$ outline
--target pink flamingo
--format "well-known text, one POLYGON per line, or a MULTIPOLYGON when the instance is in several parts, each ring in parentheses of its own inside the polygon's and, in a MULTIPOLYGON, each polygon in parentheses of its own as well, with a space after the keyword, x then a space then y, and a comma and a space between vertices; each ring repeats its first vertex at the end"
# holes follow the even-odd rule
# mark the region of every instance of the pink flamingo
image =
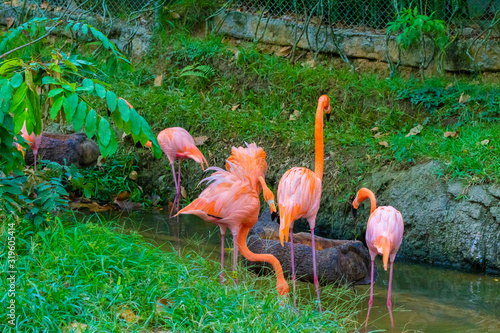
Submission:
POLYGON ((369 315, 373 302, 373 287, 374 265, 375 257, 379 254, 383 256, 384 271, 387 271, 387 263, 390 258, 390 274, 388 290, 387 305, 389 311, 391 322, 391 326, 394 327, 392 312, 391 291, 393 267, 393 263, 399 248, 401 244, 404 230, 404 226, 401 213, 391 206, 386 206, 376 207, 376 200, 373 192, 366 188, 362 188, 358 192, 352 204, 354 217, 356 217, 356 213, 360 203, 369 198, 371 202, 371 210, 366 232, 366 241, 372 261, 371 266, 371 282, 369 306, 365 326, 368 324, 369 315))
MULTIPOLYGON (((27 141, 29 146, 33 153, 34 157, 34 170, 36 173, 36 166, 37 160, 38 150, 41 144, 42 138, 42 133, 35 135, 34 131, 30 134, 28 134, 26 127, 26 122, 24 122, 21 132, 21 136, 27 141)), ((23 151, 23 157, 24 155, 24 149, 23 151)), ((19 150, 19 145, 18 148, 19 150)))
POLYGON ((184 159, 192 159, 201 165, 202 169, 204 169, 203 162, 208 168, 208 164, 204 156, 196 146, 193 138, 185 129, 178 127, 166 128, 158 134, 157 139, 162 150, 167 156, 171 164, 176 190, 176 195, 170 214, 171 217, 175 205, 178 212, 179 208, 179 204, 181 191, 180 181, 181 161, 184 159), (178 160, 178 169, 177 180, 176 177, 174 165, 175 160, 178 160))
MULTIPOLYGON (((267 169, 266 154, 262 147, 259 147, 254 143, 249 144, 245 143, 247 147, 232 147, 232 154, 228 159, 226 165, 226 170, 231 172, 231 164, 235 164, 243 171, 250 185, 259 196, 262 189, 264 189, 264 197, 270 208, 273 221, 276 216, 276 209, 274 201, 274 194, 267 187, 265 180, 265 176, 267 169)), ((230 228, 233 236, 233 278, 237 284, 237 276, 236 269, 237 265, 238 249, 236 240, 238 234, 239 228, 230 228)), ((225 227, 221 226, 220 225, 222 242, 224 244, 225 227)), ((223 246, 222 244, 221 267, 223 268, 223 246)), ((221 281, 223 280, 222 273, 221 274, 221 281)))
POLYGON ((313 268, 314 274, 314 284, 316 289, 319 309, 320 313, 322 310, 320 300, 320 295, 319 284, 316 271, 315 245, 314 232, 315 222, 320 203, 323 172, 324 156, 323 133, 323 111, 326 111, 327 119, 329 121, 330 111, 329 97, 324 95, 319 98, 315 120, 315 172, 303 167, 295 167, 287 171, 282 177, 279 183, 278 190, 278 201, 280 217, 280 238, 282 246, 284 236, 288 242, 288 235, 290 235, 291 248, 292 278, 293 288, 295 293, 296 278, 294 264, 293 233, 293 222, 303 217, 307 219, 310 227, 312 239, 313 268))
MULTIPOLYGON (((251 252, 246 245, 246 239, 249 231, 257 221, 260 209, 260 203, 258 194, 248 181, 248 175, 244 169, 237 165, 227 161, 229 167, 231 171, 227 171, 217 167, 213 167, 206 169, 217 171, 201 182, 208 182, 209 186, 203 191, 197 199, 187 206, 180 210, 177 214, 191 214, 196 215, 204 220, 217 224, 223 228, 237 229, 237 244, 243 256, 252 261, 263 261, 271 264, 275 270, 277 281, 277 290, 280 295, 284 295, 288 294, 288 285, 284 277, 281 265, 277 259, 272 255, 268 254, 256 254, 251 252)), ((271 200, 272 193, 267 187, 264 182, 261 182, 266 200, 271 200)), ((221 283, 223 278, 221 274, 221 283)))
MULTIPOLYGON (((174 207, 179 211, 179 206, 181 191, 180 180, 181 160, 186 159, 192 159, 201 164, 201 166, 204 171, 204 162, 208 168, 208 163, 203 155, 196 146, 193 137, 185 129, 178 127, 171 127, 160 132, 157 137, 158 142, 162 150, 167 156, 171 165, 173 174, 174 182, 176 189, 176 194, 170 213, 171 218, 174 207), (179 160, 178 165, 178 173, 176 178, 176 176, 174 164, 175 160, 179 160)), ((127 101, 121 97, 118 99, 123 99, 131 109, 133 106, 127 101)), ((151 148, 152 142, 148 141, 145 146, 151 148)))

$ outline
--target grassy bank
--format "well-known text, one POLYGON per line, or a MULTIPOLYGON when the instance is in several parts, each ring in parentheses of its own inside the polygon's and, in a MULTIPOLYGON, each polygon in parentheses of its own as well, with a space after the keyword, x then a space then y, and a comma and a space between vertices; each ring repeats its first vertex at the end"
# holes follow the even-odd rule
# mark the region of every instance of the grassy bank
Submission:
POLYGON ((244 141, 257 141, 263 144, 270 155, 276 154, 280 160, 300 156, 310 164, 308 158, 314 147, 313 131, 315 105, 320 94, 328 94, 332 99, 333 121, 325 126, 326 156, 334 156, 326 166, 341 173, 343 168, 348 168, 350 174, 361 174, 380 165, 392 164, 405 167, 431 158, 447 164, 447 177, 469 178, 473 182, 500 180, 499 146, 500 93, 494 84, 464 76, 433 77, 424 82, 418 78, 398 77, 388 79, 383 75, 367 71, 354 73, 333 58, 325 57, 316 63, 314 68, 305 62, 293 63, 274 54, 262 53, 263 47, 246 42, 234 46, 235 42, 219 37, 197 39, 179 32, 158 37, 152 51, 137 66, 136 72, 113 83, 117 90, 130 101, 157 131, 170 126, 183 126, 195 135, 208 135, 209 141, 205 153, 219 142, 240 144, 244 141), (417 125, 423 126, 417 135, 406 135, 417 125), (162 87, 155 86, 153 80, 162 75, 162 87), (198 70, 187 66, 209 66, 198 70), (445 132, 453 132, 455 136, 445 137, 445 132), (188 70, 198 76, 185 75, 188 70))
MULTIPOLYGON (((256 276, 243 270, 238 287, 229 280, 225 286, 219 284, 219 263, 206 259, 205 255, 190 251, 180 257, 174 252, 162 252, 136 234, 124 234, 108 223, 89 223, 64 226, 59 222, 54 227, 35 234, 21 227, 16 229, 18 259, 17 264, 16 300, 17 312, 17 332, 28 332, 69 330, 68 326, 82 324, 91 332, 142 332, 147 331, 202 332, 242 332, 246 331, 263 332, 312 332, 316 331, 343 332, 354 328, 355 301, 352 293, 331 288, 324 288, 324 302, 334 304, 322 315, 317 314, 313 302, 302 304, 298 313, 288 305, 282 306, 275 289, 275 279, 256 276), (339 300, 353 298, 352 302, 344 303, 339 300)), ((1 252, 2 263, 6 262, 4 247, 6 234, 2 235, 1 252)), ((1 326, 6 325, 6 307, 1 307, 1 326)), ((2 279, 0 290, 6 291, 7 279, 2 279)))

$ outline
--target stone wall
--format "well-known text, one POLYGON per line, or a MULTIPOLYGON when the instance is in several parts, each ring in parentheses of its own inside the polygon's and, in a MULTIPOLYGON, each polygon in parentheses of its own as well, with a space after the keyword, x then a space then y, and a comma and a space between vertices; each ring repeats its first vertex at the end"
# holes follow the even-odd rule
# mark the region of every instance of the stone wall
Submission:
MULTIPOLYGON (((230 12, 221 14, 213 18, 213 25, 220 28, 219 33, 243 39, 252 40, 257 36, 264 43, 286 46, 293 45, 295 35, 300 36, 300 32, 306 25, 302 23, 298 23, 296 32, 295 22, 278 19, 270 19, 266 26, 267 18, 262 18, 260 25, 258 16, 240 12, 230 12)), ((386 47, 386 37, 385 32, 375 31, 359 31, 351 29, 334 29, 340 49, 349 57, 356 58, 362 58, 377 61, 387 62, 386 47)), ((447 49, 443 68, 448 71, 472 71, 473 65, 466 52, 472 40, 464 39, 456 42, 447 49)), ((331 38, 327 39, 327 28, 321 27, 319 32, 317 27, 309 25, 302 37, 296 45, 301 48, 315 51, 323 46, 322 51, 337 54, 339 53, 331 38), (311 40, 311 45, 307 42, 311 40)), ((477 55, 478 68, 484 71, 500 71, 500 41, 494 40, 488 40, 482 46, 477 55)), ((400 64, 407 66, 418 67, 424 58, 431 59, 434 50, 428 46, 425 54, 417 47, 401 53, 400 64)), ((395 37, 391 37, 388 46, 389 56, 393 62, 397 61, 398 55, 398 50, 395 44, 395 37)), ((477 42, 469 50, 470 54, 474 55, 481 43, 477 42)), ((427 40, 427 45, 432 45, 431 41, 427 40)))
MULTIPOLYGON (((68 19, 76 20, 83 23, 87 23, 100 29, 103 33, 107 34, 108 38, 117 46, 120 51, 133 57, 142 57, 149 49, 150 43, 152 38, 152 34, 150 30, 144 26, 129 25, 124 21, 116 19, 110 25, 109 22, 102 22, 94 15, 88 15, 82 16, 77 13, 69 16, 68 19)), ((8 18, 16 18, 21 11, 18 7, 12 7, 8 4, 0 3, 0 25, 7 26, 8 18)), ((49 18, 58 17, 61 13, 54 11, 46 13, 49 18)), ((95 41, 95 38, 90 38, 80 34, 80 40, 85 41, 95 41)), ((71 37, 71 30, 65 33, 66 37, 71 37)), ((65 29, 63 24, 62 29, 65 29)))

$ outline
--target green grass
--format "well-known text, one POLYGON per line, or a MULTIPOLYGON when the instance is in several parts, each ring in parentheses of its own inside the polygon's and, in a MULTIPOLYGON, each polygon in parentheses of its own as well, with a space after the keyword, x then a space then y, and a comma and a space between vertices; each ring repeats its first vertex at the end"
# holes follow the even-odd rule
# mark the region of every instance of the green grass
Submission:
POLYGON ((500 97, 495 85, 485 82, 471 83, 469 77, 435 77, 423 82, 418 79, 398 77, 388 79, 378 74, 365 72, 353 73, 348 68, 335 65, 325 57, 314 69, 299 62, 295 64, 277 56, 260 53, 252 43, 242 42, 238 47, 238 58, 231 52, 236 48, 217 36, 201 40, 192 38, 184 32, 159 37, 151 52, 138 66, 135 73, 121 75, 120 80, 112 81, 114 88, 134 105, 157 132, 166 127, 182 126, 195 135, 208 135, 212 142, 231 142, 256 141, 269 146, 263 146, 269 154, 281 154, 284 147, 290 146, 287 154, 292 157, 309 155, 314 146, 314 112, 318 97, 322 94, 328 94, 332 100, 333 121, 325 125, 325 149, 327 154, 333 152, 339 168, 356 164, 357 174, 387 164, 406 166, 430 159, 435 159, 447 165, 447 176, 471 179, 475 182, 500 181, 499 134, 500 130, 498 106, 500 97), (209 79, 179 76, 183 68, 196 63, 213 67, 217 74, 209 79), (423 124, 423 131, 417 136, 405 137, 412 127, 423 124), (381 139, 373 138, 372 127, 379 127, 379 131, 388 134, 381 139), (460 131, 459 139, 444 138, 445 131, 460 131), (163 86, 158 88, 153 85, 154 76, 163 74, 163 86), (457 102, 462 93, 471 95, 470 102, 463 104, 457 102), (297 109, 301 114, 295 122, 288 119, 297 109), (476 144, 486 139, 491 140, 487 146, 476 144), (388 147, 380 146, 379 141, 387 141, 388 147), (240 105, 236 110, 232 110, 233 105, 240 105))
MULTIPOLYGON (((351 290, 326 287, 322 291, 327 310, 322 316, 316 312, 314 302, 305 302, 298 313, 289 306, 289 299, 283 307, 276 291, 274 277, 258 277, 243 269, 238 287, 230 281, 222 287, 219 282, 219 263, 209 259, 207 254, 187 251, 180 257, 174 252, 162 252, 135 233, 125 234, 107 222, 95 223, 89 221, 65 227, 59 222, 43 232, 31 233, 29 228, 17 227, 17 280, 16 284, 17 332, 58 332, 74 322, 87 325, 90 332, 138 332, 162 330, 178 332, 326 332, 342 332, 354 329, 354 317, 359 299, 351 290), (134 313, 135 318, 131 323, 119 318, 119 314, 128 309, 134 313), (156 305, 159 299, 165 300, 166 306, 156 305)), ((2 325, 6 324, 6 307, 1 307, 0 312, 2 325)), ((3 278, 0 283, 2 294, 6 295, 7 281, 3 278)), ((5 243, 1 243, 2 263, 6 262, 5 243)))

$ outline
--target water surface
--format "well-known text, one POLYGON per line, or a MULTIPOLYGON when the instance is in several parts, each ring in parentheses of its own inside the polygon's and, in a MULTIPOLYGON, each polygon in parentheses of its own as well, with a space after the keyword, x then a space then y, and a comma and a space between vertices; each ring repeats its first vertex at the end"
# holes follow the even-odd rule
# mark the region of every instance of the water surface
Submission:
MULTIPOLYGON (((377 263, 380 275, 374 286, 374 300, 367 332, 414 332, 445 333, 449 332, 500 333, 500 277, 477 273, 463 272, 451 269, 403 261, 395 261, 394 266, 392 289, 392 300, 395 329, 391 330, 386 302, 389 273, 384 271, 380 259, 377 263)), ((120 219, 127 230, 137 230, 146 238, 166 251, 179 250, 183 252, 190 249, 197 250, 201 248, 215 260, 220 260, 220 235, 219 228, 194 216, 181 216, 178 223, 176 219, 168 219, 167 213, 134 213, 130 215, 121 215, 120 219)), ((304 289, 301 295, 315 295, 313 284, 302 283, 297 287, 304 289)), ((362 303, 358 320, 361 323, 365 322, 368 298, 362 303)), ((369 292, 369 285, 354 287, 357 293, 364 294, 369 292)), ((230 267, 232 255, 229 249, 225 254, 225 267, 230 267)), ((232 248, 232 234, 227 231, 225 248, 232 248)))

